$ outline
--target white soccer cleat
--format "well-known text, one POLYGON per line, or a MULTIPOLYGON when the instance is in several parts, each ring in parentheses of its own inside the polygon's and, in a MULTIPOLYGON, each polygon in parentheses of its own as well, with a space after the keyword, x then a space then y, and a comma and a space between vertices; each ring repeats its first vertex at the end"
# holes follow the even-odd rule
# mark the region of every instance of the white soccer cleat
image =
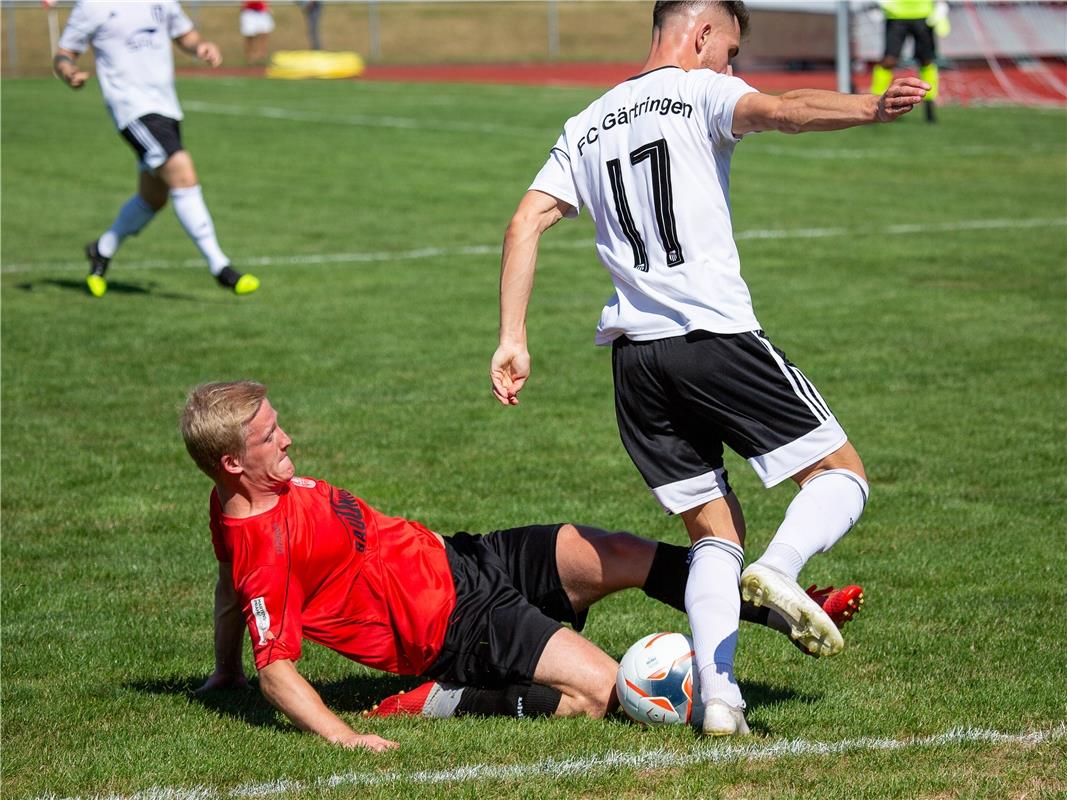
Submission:
POLYGON ((750 731, 743 714, 745 707, 743 703, 737 707, 729 705, 726 701, 719 699, 713 699, 703 707, 702 731, 705 736, 720 736, 749 735, 750 731))
POLYGON ((791 636, 813 655, 832 656, 842 651, 844 643, 841 633, 826 612, 793 580, 774 569, 755 563, 744 570, 741 577, 740 586, 742 599, 758 607, 765 606, 777 612, 789 625, 791 636))

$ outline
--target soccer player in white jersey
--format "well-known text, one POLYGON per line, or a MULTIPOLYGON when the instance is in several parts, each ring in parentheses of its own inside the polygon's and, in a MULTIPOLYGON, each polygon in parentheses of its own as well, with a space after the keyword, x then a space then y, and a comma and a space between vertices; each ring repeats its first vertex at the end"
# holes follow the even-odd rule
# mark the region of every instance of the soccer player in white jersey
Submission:
POLYGON ((802 89, 777 96, 763 95, 733 75, 729 65, 749 24, 744 3, 693 0, 654 4, 652 49, 641 73, 613 88, 569 121, 511 221, 504 241, 500 290, 500 339, 490 367, 494 395, 504 405, 513 405, 531 372, 525 325, 540 237, 548 227, 586 207, 595 222, 597 253, 611 275, 616 290, 603 310, 595 341, 612 345, 617 419, 622 442, 656 498, 668 512, 681 515, 692 543, 685 603, 695 641, 706 735, 747 734, 742 696, 733 672, 740 596, 778 610, 793 625, 793 635, 813 653, 833 656, 844 644, 835 625, 795 581, 810 556, 828 549, 859 519, 869 494, 862 461, 813 384, 764 335, 752 308, 732 234, 728 187, 732 150, 745 134, 773 130, 793 133, 830 130, 892 120, 919 104, 929 86, 915 78, 897 79, 881 97, 802 89), (729 486, 723 460, 724 443, 746 459, 768 488, 790 477, 801 487, 765 554, 742 573, 745 526, 740 504, 729 486))
POLYGON ((74 89, 81 88, 91 76, 76 66, 77 57, 91 45, 103 98, 117 129, 137 153, 140 168, 138 190, 121 208, 110 228, 84 249, 91 265, 86 285, 93 296, 100 297, 107 291, 106 272, 110 261, 125 238, 139 233, 164 206, 169 196, 181 225, 200 251, 220 285, 242 295, 256 291, 260 282, 255 276, 237 272, 218 243, 212 218, 205 204, 192 158, 182 146, 180 124, 182 113, 175 91, 172 40, 183 50, 215 67, 222 61, 217 45, 203 40, 176 0, 78 0, 70 15, 52 62, 56 75, 74 89))

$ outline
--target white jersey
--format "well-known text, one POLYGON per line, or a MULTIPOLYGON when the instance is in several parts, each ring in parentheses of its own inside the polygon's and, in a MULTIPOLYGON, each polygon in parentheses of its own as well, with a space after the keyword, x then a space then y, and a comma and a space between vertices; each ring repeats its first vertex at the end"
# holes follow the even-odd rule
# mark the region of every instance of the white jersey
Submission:
POLYGON ((738 138, 732 134, 733 110, 740 97, 755 90, 740 79, 703 69, 688 71, 667 66, 641 75, 614 87, 565 124, 563 132, 531 187, 579 208, 587 206, 595 222, 597 254, 610 273, 616 290, 603 310, 597 331, 596 344, 606 344, 622 335, 634 340, 650 340, 681 335, 697 329, 720 333, 735 333, 759 329, 747 286, 741 277, 739 258, 733 236, 728 190, 731 157, 738 138))
POLYGON ((119 131, 141 116, 154 113, 178 120, 183 118, 175 91, 172 40, 193 30, 194 25, 175 0, 144 2, 137 0, 77 0, 59 42, 59 47, 81 54, 91 45, 96 63, 96 72, 105 103, 119 131))

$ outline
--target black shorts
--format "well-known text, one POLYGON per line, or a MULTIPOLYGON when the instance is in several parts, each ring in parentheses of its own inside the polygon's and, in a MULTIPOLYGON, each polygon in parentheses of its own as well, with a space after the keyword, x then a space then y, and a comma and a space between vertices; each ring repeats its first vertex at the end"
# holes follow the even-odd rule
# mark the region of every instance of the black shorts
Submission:
POLYGON ((153 171, 164 164, 175 153, 184 149, 181 140, 180 121, 157 114, 147 114, 135 120, 122 130, 121 134, 136 152, 143 168, 153 171))
POLYGON ((721 335, 697 330, 683 336, 637 343, 623 337, 614 341, 613 368, 618 429, 625 448, 659 502, 669 513, 679 513, 730 493, 723 457, 724 444, 746 459, 767 486, 773 486, 841 447, 847 440, 843 430, 814 386, 760 331, 721 335))
POLYGON ((575 612, 563 588, 556 563, 556 543, 560 524, 547 526, 531 526, 492 532, 484 536, 461 532, 444 539, 456 592, 456 606, 450 618, 441 652, 423 676, 438 680, 485 687, 530 683, 547 641, 566 621, 581 631, 587 614, 575 612))
POLYGON ((886 43, 885 56, 899 59, 902 52, 904 43, 907 37, 911 36, 914 41, 916 60, 923 65, 932 63, 936 58, 936 49, 933 31, 924 19, 886 19, 886 43))

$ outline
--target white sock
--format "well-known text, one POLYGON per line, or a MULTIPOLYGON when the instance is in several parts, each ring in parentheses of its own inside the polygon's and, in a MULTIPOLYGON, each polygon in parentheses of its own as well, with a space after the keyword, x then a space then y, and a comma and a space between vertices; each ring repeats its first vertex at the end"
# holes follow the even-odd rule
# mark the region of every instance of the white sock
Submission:
POLYGON ((867 484, 859 475, 847 469, 835 469, 818 474, 804 484, 787 509, 785 518, 764 554, 756 563, 773 568, 795 580, 806 563, 813 555, 828 550, 851 529, 862 513, 870 490, 867 484))
POLYGON ((192 187, 171 189, 170 194, 175 212, 183 228, 196 245, 206 260, 213 275, 218 275, 230 262, 218 244, 212 219, 203 199, 201 187, 197 185, 192 187))
POLYGON ((738 634, 740 606, 739 582, 744 553, 740 546, 723 539, 708 537, 698 541, 691 550, 689 575, 685 592, 685 604, 694 641, 695 657, 699 675, 701 701, 706 704, 716 697, 733 706, 741 706, 742 696, 734 675, 733 666, 738 634))
POLYGON ((100 255, 106 258, 112 258, 123 240, 129 236, 138 234, 155 215, 156 211, 136 193, 123 205, 111 226, 97 241, 97 249, 100 255))

